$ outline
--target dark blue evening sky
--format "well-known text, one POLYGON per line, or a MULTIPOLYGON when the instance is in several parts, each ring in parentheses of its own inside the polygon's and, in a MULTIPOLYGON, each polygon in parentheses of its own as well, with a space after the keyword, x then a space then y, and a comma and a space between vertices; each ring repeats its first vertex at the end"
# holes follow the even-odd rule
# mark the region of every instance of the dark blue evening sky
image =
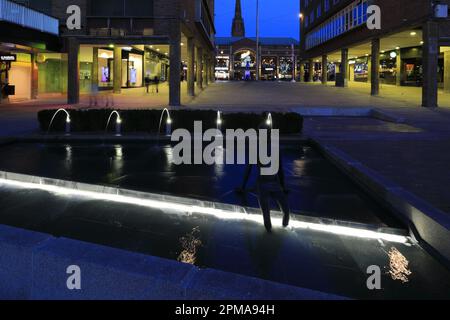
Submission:
MULTIPOLYGON (((299 40, 299 17, 300 7, 299 0, 259 0, 260 6, 260 36, 265 37, 291 37, 299 40)), ((234 14, 235 0, 215 0, 215 20, 217 31, 217 36, 231 36, 231 25, 234 14)), ((255 36, 256 32, 256 0, 241 0, 244 20, 246 29, 246 36, 251 37, 255 36)))

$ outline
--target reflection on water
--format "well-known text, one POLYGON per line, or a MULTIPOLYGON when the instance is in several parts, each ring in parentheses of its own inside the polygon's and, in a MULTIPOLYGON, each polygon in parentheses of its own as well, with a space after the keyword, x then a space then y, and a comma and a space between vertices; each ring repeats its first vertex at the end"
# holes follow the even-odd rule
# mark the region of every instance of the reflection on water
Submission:
MULTIPOLYGON (((195 165, 177 165, 173 164, 176 151, 171 143, 137 143, 115 144, 75 143, 66 144, 52 143, 40 144, 20 143, 0 147, 0 170, 47 177, 135 190, 254 207, 259 207, 258 198, 252 194, 246 199, 233 191, 243 183, 246 165, 231 165, 223 164, 227 156, 227 149, 222 147, 214 149, 213 157, 214 164, 210 166, 205 164, 195 165)), ((345 176, 310 146, 302 144, 281 145, 282 166, 284 170, 286 184, 289 189, 289 202, 292 212, 306 215, 396 227, 401 224, 391 218, 389 214, 369 198, 345 176)), ((254 169, 248 184, 249 190, 253 191, 256 187, 256 174, 254 169)))
POLYGON ((180 238, 180 242, 183 250, 178 257, 178 261, 185 263, 192 264, 194 265, 196 261, 196 257, 198 248, 202 245, 202 241, 199 239, 200 231, 199 225, 189 233, 185 236, 180 238))
POLYGON ((388 254, 390 260, 389 267, 390 267, 389 274, 393 280, 399 280, 405 283, 409 282, 409 277, 412 273, 408 268, 409 262, 403 254, 394 247, 392 247, 388 254))

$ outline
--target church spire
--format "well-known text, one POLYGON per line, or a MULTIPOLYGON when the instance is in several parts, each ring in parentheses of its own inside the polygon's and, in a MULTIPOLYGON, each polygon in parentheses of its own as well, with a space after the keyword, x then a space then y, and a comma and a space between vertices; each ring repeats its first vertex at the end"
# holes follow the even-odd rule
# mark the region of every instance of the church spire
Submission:
POLYGON ((241 1, 240 0, 236 0, 235 11, 235 15, 233 20, 232 29, 232 36, 235 37, 245 37, 245 28, 244 21, 242 17, 241 1))

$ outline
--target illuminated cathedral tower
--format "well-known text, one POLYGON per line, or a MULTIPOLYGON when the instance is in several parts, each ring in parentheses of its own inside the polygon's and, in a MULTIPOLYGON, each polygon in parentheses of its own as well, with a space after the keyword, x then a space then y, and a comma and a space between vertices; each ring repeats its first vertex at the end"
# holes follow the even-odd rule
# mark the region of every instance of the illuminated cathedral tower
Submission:
POLYGON ((235 14, 232 25, 232 36, 235 37, 245 37, 245 28, 244 21, 242 17, 241 1, 240 0, 236 0, 235 10, 235 14))

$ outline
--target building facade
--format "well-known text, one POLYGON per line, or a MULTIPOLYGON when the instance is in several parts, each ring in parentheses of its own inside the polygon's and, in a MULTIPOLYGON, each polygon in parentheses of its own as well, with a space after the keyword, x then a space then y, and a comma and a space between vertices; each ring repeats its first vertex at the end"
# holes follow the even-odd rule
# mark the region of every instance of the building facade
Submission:
POLYGON ((301 69, 301 78, 306 81, 320 80, 324 83, 334 80, 337 86, 347 86, 348 81, 370 82, 372 96, 379 94, 380 83, 402 86, 422 86, 422 106, 435 108, 438 104, 438 88, 450 92, 450 20, 448 16, 448 6, 450 1, 444 0, 439 1, 425 0, 419 1, 397 0, 301 0, 301 42, 300 47, 302 60, 301 69), (379 19, 372 20, 377 17, 377 6, 380 10, 379 19), (380 25, 372 24, 379 20, 380 25))
MULTIPOLYGON (((43 70, 47 67, 49 75, 57 78, 63 84, 60 89, 67 92, 68 103, 75 104, 79 102, 80 92, 88 92, 94 90, 112 90, 118 94, 124 89, 143 86, 146 78, 169 82, 169 105, 178 106, 181 102, 181 79, 187 79, 188 95, 195 95, 195 80, 199 89, 213 79, 214 57, 214 38, 215 34, 214 19, 214 0, 24 0, 15 2, 26 8, 42 12, 57 19, 59 26, 58 30, 59 48, 54 52, 43 52, 37 59, 42 63, 37 68, 43 70), (78 7, 79 11, 81 24, 79 29, 67 24, 69 18, 76 16, 78 7)), ((43 87, 42 81, 36 86, 43 87)))
POLYGON ((257 80, 256 73, 259 72, 259 80, 286 80, 291 81, 296 79, 298 73, 296 71, 299 52, 298 47, 299 44, 297 40, 290 38, 274 38, 260 37, 258 46, 260 59, 259 68, 257 68, 256 61, 256 53, 257 51, 256 38, 224 37, 216 37, 216 79, 221 80, 257 80))
POLYGON ((231 37, 220 37, 216 38, 216 66, 215 73, 216 79, 223 80, 254 80, 258 79, 265 80, 295 80, 297 73, 297 65, 299 52, 298 48, 299 44, 297 40, 290 38, 270 38, 266 37, 254 38, 245 37, 245 25, 242 16, 241 0, 236 0, 235 7, 235 15, 232 24, 231 37))
POLYGON ((40 90, 50 90, 50 86, 57 87, 61 90, 61 84, 57 79, 51 84, 47 80, 52 79, 44 72, 38 73, 38 69, 40 62, 39 58, 45 55, 60 52, 59 24, 57 19, 43 12, 31 9, 10 1, 0 0, 0 103, 9 101, 9 97, 14 97, 18 100, 25 100, 36 98, 40 90), (38 86, 41 81, 41 87, 38 86))

